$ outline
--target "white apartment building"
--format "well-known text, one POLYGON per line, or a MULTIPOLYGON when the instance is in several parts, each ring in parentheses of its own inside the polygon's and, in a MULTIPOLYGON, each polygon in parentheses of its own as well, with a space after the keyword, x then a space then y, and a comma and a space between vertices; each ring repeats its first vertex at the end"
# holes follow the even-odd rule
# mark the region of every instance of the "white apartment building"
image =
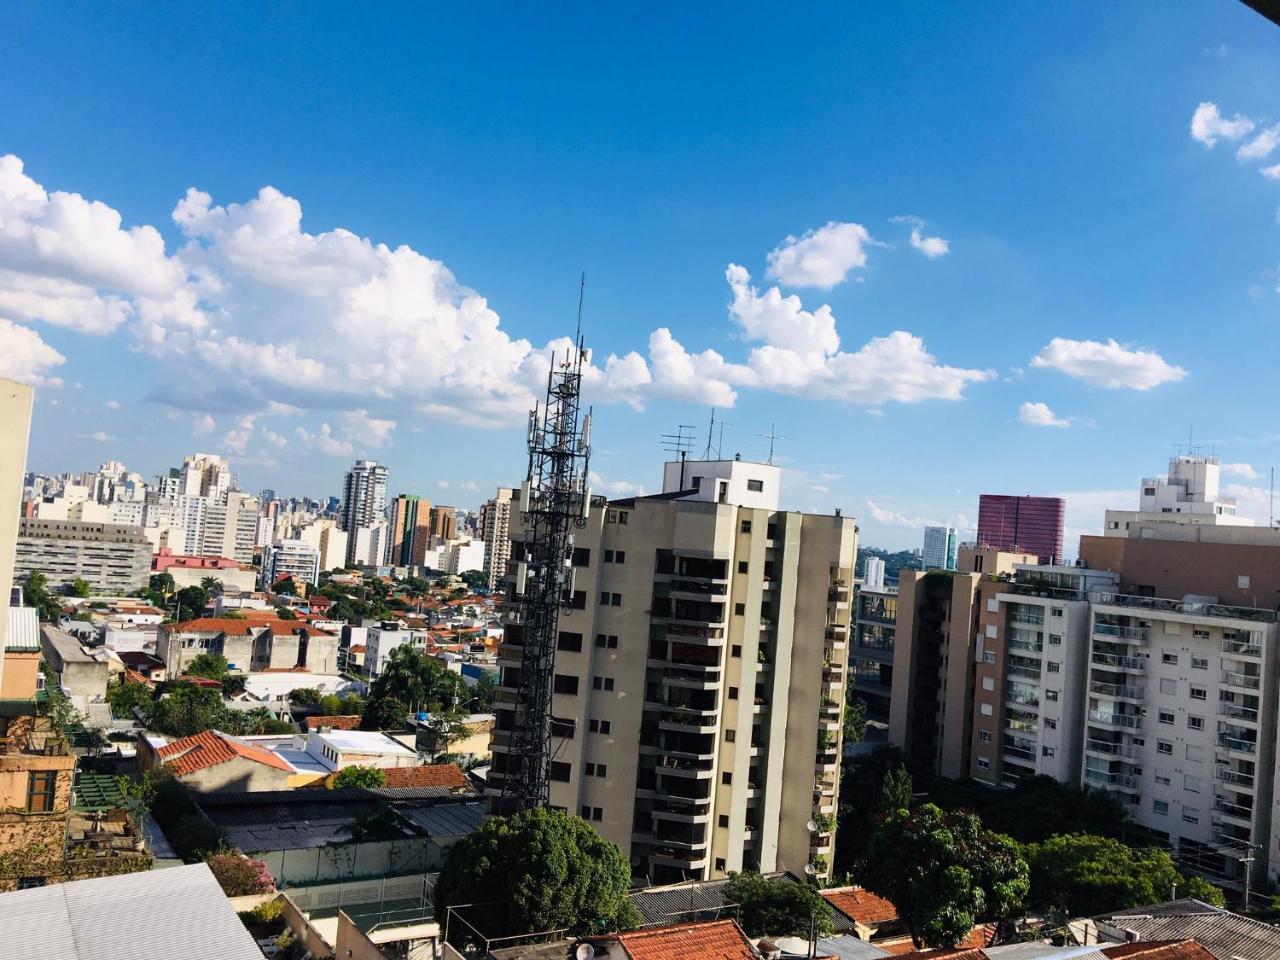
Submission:
MULTIPOLYGON (((829 876, 837 795, 845 666, 857 532, 853 518, 779 511, 780 470, 773 465, 734 461, 667 463, 662 495, 612 501, 593 500, 585 526, 574 534, 572 608, 560 617, 553 689, 551 803, 580 814, 631 856, 635 874, 659 883, 684 878, 713 878, 741 869, 805 871, 811 862, 818 878, 829 876)), ((519 755, 511 752, 523 633, 519 621, 508 624, 498 657, 502 673, 488 792, 496 797, 519 755)), ((516 514, 509 586, 521 580, 523 525, 516 514)))
POLYGON ((229 465, 225 459, 213 454, 197 453, 186 457, 178 474, 178 493, 187 496, 217 499, 231 491, 234 485, 229 465))
POLYGON ((957 536, 955 528, 943 526, 925 526, 922 547, 923 570, 933 569, 954 570, 956 566, 957 548, 957 536))
POLYGON ((259 500, 251 495, 232 491, 221 494, 218 500, 209 499, 204 512, 204 522, 196 555, 204 557, 225 557, 244 564, 252 562, 257 539, 259 500))
POLYGON ((391 533, 390 524, 384 520, 370 525, 356 527, 347 531, 347 565, 379 567, 383 565, 391 533))
POLYGON ((396 647, 406 645, 415 646, 421 649, 425 648, 428 638, 427 630, 406 627, 401 621, 384 621, 380 622, 366 622, 365 649, 363 668, 365 673, 371 681, 377 678, 385 667, 388 658, 396 647))
POLYGON ((865 587, 871 589, 883 588, 885 584, 885 563, 882 559, 868 555, 864 562, 864 574, 862 582, 865 587))
POLYGON ((295 583, 303 583, 314 586, 318 583, 320 568, 320 553, 316 547, 300 539, 278 540, 267 549, 262 568, 263 572, 262 588, 269 591, 277 582, 287 577, 293 579, 295 583))
POLYGON ((14 568, 15 576, 22 578, 35 570, 45 574, 52 589, 67 586, 79 579, 86 581, 95 595, 124 595, 146 587, 150 573, 152 547, 139 528, 78 522, 22 519, 19 524, 14 568))
POLYGON ((511 540, 510 533, 513 497, 519 492, 508 488, 499 488, 495 497, 486 502, 481 509, 481 529, 483 540, 482 568, 488 579, 489 590, 495 589, 500 578, 504 575, 511 552, 511 540))
POLYGON ((328 518, 316 518, 298 530, 295 538, 316 547, 319 557, 319 568, 322 572, 342 568, 346 563, 348 534, 338 527, 335 520, 328 518))
POLYGON ((1181 455, 1170 459, 1167 478, 1144 478, 1140 483, 1138 510, 1106 510, 1104 532, 1108 536, 1125 536, 1132 524, 1171 523, 1180 525, 1253 526, 1253 520, 1237 515, 1236 500, 1220 496, 1220 462, 1215 456, 1181 455))
POLYGON ((370 533, 362 537, 361 531, 370 530, 377 524, 386 524, 387 489, 389 476, 388 468, 372 460, 358 460, 345 477, 343 494, 339 515, 340 526, 348 535, 346 562, 350 564, 380 565, 387 550, 387 535, 370 533))

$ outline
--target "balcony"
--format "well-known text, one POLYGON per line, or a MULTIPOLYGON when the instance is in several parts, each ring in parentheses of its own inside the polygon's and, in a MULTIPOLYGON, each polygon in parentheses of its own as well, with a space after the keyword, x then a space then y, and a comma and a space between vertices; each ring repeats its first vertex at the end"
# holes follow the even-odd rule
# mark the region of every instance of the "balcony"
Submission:
POLYGON ((1107 787, 1114 787, 1129 792, 1141 792, 1141 784, 1140 777, 1132 774, 1086 769, 1085 774, 1085 780, 1107 787))
POLYGON ((1241 788, 1253 789, 1255 784, 1255 778, 1253 774, 1244 773, 1226 766, 1218 766, 1215 773, 1215 778, 1221 782, 1241 788))
POLYGON ((1086 740, 1085 747, 1086 751, 1114 757, 1136 759, 1141 757, 1141 749, 1129 744, 1117 743, 1090 738, 1086 740))
POLYGON ((1253 822, 1254 812, 1251 806, 1233 802, 1221 796, 1215 796, 1214 803, 1214 810, 1226 817, 1242 821, 1251 826, 1253 822))
POLYGON ((1277 621, 1277 612, 1273 610, 1199 602, 1185 602, 1180 600, 1120 594, 1104 591, 1090 591, 1089 599, 1095 604, 1108 605, 1202 617, 1222 618, 1272 623, 1277 621))
POLYGON ((1254 724, 1258 723, 1259 710, 1241 706, 1227 702, 1219 702, 1219 715, 1254 724))
POLYGON ((1214 817, 1212 821, 1212 839, 1215 844, 1234 847, 1241 846, 1249 846, 1252 842, 1252 830, 1237 823, 1224 821, 1218 817, 1214 817))
POLYGON ((693 732, 709 732, 718 728, 718 713, 714 711, 702 711, 689 708, 666 709, 659 715, 659 723, 660 729, 676 731, 693 732))
POLYGON ((697 690, 710 690, 717 689, 721 682, 721 676, 718 670, 704 670, 697 668, 683 668, 671 666, 666 668, 661 680, 665 686, 697 690))
POLYGON ((1041 670, 1036 668, 1015 664, 1010 664, 1007 668, 1007 673, 1012 676, 1027 678, 1038 681, 1041 677, 1041 670))
POLYGON ((1010 757, 1022 760, 1028 762, 1034 761, 1035 753, 1033 749, 1006 744, 1003 749, 1003 753, 1006 757, 1010 757))
POLYGON ((1260 686, 1260 676, 1251 674, 1224 670, 1220 676, 1220 681, 1223 685, 1252 690, 1258 690, 1260 686))
POLYGON ((1137 672, 1144 672, 1146 663, 1145 658, 1104 653, 1095 651, 1091 657, 1091 662, 1096 665, 1106 667, 1110 669, 1137 672))
POLYGON ((1021 612, 1012 612, 1009 617, 1010 624, 1026 626, 1043 627, 1044 621, 1043 612, 1038 615, 1021 612))
POLYGON ((1219 748, 1231 752, 1243 753, 1253 755, 1257 752, 1257 742, 1231 736, 1224 733, 1219 733, 1217 740, 1219 748))
POLYGON ((1110 698, 1134 700, 1140 701, 1144 699, 1145 691, 1144 687, 1108 683, 1097 681, 1091 681, 1089 685, 1090 692, 1110 698))
POLYGON ((1149 638, 1149 628, 1138 626, 1127 626, 1105 623, 1094 623, 1092 631, 1094 635, 1106 639, 1117 639, 1124 642, 1133 643, 1143 643, 1149 638))
POLYGON ((661 794, 653 802, 652 816, 659 818, 682 822, 696 822, 709 818, 711 811, 711 802, 710 798, 701 800, 675 797, 668 794, 661 794))
POLYGON ((705 759, 697 759, 678 756, 669 753, 660 756, 655 766, 656 772, 667 775, 685 776, 695 778, 709 778, 713 772, 714 760, 709 758, 705 759))
POLYGON ((1018 651, 1030 653, 1041 654, 1044 648, 1043 642, 1030 642, 1023 640, 1012 638, 1008 641, 1008 648, 1012 651, 1018 651))
POLYGON ((1127 729, 1142 729, 1142 718, 1137 715, 1091 709, 1088 712, 1088 722, 1127 729))
POLYGON ((1225 639, 1221 643, 1221 653, 1236 656, 1246 656, 1252 658, 1261 658, 1263 654, 1263 646, 1254 643, 1225 639))

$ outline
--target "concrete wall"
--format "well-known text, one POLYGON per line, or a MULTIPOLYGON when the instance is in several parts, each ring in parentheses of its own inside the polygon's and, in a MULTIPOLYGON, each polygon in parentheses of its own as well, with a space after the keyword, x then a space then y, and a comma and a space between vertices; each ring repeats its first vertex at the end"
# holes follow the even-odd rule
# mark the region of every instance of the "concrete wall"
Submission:
POLYGON ((1218 534, 1251 528, 1172 528, 1160 531, 1157 539, 1086 536, 1081 538, 1080 557, 1082 563, 1092 569, 1114 571, 1120 576, 1120 593, 1148 593, 1160 597, 1179 599, 1188 594, 1216 596, 1224 604, 1273 608, 1280 599, 1280 549, 1275 545, 1171 539, 1171 535, 1211 530, 1218 534), (1242 577, 1247 578, 1247 585, 1242 585, 1242 577))
MULTIPOLYGON (((0 379, 0 603, 8 606, 10 587, 13 581, 16 536, 21 509, 28 439, 34 395, 31 387, 7 379, 0 379)), ((7 628, 7 617, 0 616, 0 651, 4 650, 7 628)), ((3 680, 3 659, 0 657, 0 680, 3 680)))
POLYGON ((231 760, 199 770, 181 777, 181 781, 190 789, 198 793, 222 791, 235 792, 254 792, 289 789, 290 775, 285 771, 254 761, 238 757, 231 760))

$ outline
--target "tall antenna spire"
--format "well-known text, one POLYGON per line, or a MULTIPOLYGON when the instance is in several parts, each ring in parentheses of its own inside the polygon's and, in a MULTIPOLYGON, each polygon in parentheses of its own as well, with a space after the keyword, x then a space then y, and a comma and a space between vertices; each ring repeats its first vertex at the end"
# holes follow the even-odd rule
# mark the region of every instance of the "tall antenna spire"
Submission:
POLYGON ((769 440, 769 450, 767 463, 772 466, 774 455, 775 440, 787 439, 780 435, 776 434, 776 424, 770 423, 770 433, 758 435, 769 440))
POLYGON ((575 335, 575 347, 581 351, 583 344, 581 331, 582 325, 582 317, 585 288, 585 272, 580 273, 580 286, 577 316, 577 325, 575 335))
POLYGON ((710 460, 713 447, 713 439, 715 424, 715 408, 711 407, 710 421, 708 429, 707 440, 703 458, 705 460, 710 460))

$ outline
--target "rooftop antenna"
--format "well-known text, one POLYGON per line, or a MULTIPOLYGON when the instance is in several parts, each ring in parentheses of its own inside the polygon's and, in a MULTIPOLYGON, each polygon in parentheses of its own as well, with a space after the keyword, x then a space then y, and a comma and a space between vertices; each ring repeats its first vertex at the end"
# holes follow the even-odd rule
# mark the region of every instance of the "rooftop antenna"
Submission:
POLYGON ((577 313, 577 323, 575 335, 575 346, 581 351, 582 345, 581 325, 585 288, 585 272, 580 273, 580 284, 579 299, 577 313))
POLYGON ((1269 527, 1274 528, 1275 524, 1274 513, 1275 479, 1275 469, 1273 465, 1270 469, 1269 508, 1269 527))
POLYGON ((723 432, 727 422, 722 419, 720 422, 720 428, 717 443, 716 453, 717 459, 723 459, 723 432))
POLYGON ((767 463, 772 465, 774 456, 774 451, 775 441, 781 439, 788 439, 783 436, 776 434, 776 424, 770 423, 770 433, 757 435, 769 440, 769 451, 767 463))
POLYGON ((675 434, 665 434, 661 436, 662 446, 664 450, 677 456, 681 463, 679 489, 684 489, 684 480, 685 464, 688 453, 692 446, 694 426, 690 425, 679 424, 675 434))
POLYGON ((715 425, 715 408, 711 407, 711 412, 706 445, 704 452, 703 460, 711 460, 712 442, 715 425))

